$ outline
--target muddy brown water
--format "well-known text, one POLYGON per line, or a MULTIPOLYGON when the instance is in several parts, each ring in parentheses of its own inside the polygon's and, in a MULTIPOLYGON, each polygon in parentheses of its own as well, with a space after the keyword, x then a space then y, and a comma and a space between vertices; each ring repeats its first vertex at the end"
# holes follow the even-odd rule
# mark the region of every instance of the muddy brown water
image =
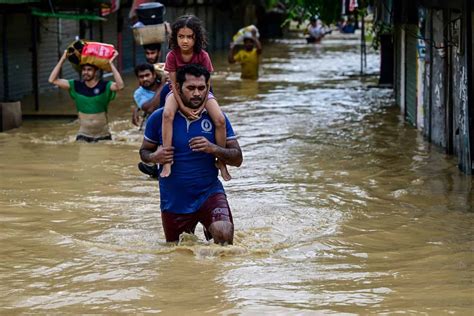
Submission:
MULTIPOLYGON (((226 65, 226 51, 212 55, 216 70, 213 85, 221 105, 231 119, 244 153, 244 166, 230 169, 234 179, 225 185, 234 216, 236 233, 234 246, 222 247, 207 244, 199 227, 195 237, 189 235, 180 246, 165 245, 159 212, 159 194, 157 183, 141 174, 136 167, 142 135, 130 123, 131 94, 136 83, 132 75, 127 78, 128 85, 111 107, 110 115, 114 141, 96 144, 80 144, 73 141, 77 123, 65 121, 25 121, 21 128, 0 135, 0 314, 71 314, 134 314, 138 313, 251 315, 270 314, 301 315, 324 314, 428 314, 471 313, 474 305, 472 178, 459 173, 455 160, 425 141, 419 133, 404 122, 390 90, 366 88, 376 82, 376 76, 358 77, 360 56, 357 40, 326 38, 322 44, 306 45, 303 39, 292 38, 265 43, 259 82, 239 80, 239 67, 226 65)), ((368 72, 377 72, 379 57, 372 52, 368 56, 368 72)))

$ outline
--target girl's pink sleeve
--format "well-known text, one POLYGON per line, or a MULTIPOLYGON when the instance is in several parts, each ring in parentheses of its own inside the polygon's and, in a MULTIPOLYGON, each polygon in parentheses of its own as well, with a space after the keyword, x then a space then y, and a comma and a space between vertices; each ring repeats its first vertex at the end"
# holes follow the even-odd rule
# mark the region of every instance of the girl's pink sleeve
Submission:
POLYGON ((202 51, 202 64, 208 71, 212 73, 214 70, 210 57, 208 53, 204 51, 202 51))
POLYGON ((165 67, 164 69, 169 72, 176 72, 177 68, 176 63, 176 57, 173 51, 169 51, 166 57, 165 63, 165 67))

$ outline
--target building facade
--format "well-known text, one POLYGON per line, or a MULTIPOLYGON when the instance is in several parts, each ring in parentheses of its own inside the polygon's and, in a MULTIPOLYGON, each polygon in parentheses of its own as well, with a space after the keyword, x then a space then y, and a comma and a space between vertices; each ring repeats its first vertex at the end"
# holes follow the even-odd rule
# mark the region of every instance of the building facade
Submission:
MULTIPOLYGON (((123 73, 130 72, 135 65, 145 61, 142 47, 135 44, 131 27, 130 11, 139 1, 103 1, 95 0, 73 1, 54 1, 55 7, 50 7, 50 2, 42 0, 0 0, 0 59, 2 63, 0 67, 0 102, 21 102, 23 114, 58 113, 49 108, 50 104, 47 97, 54 93, 59 94, 64 93, 48 83, 49 75, 68 45, 78 38, 113 44, 119 52, 117 63, 119 71, 123 73), (107 15, 102 16, 103 3, 116 6, 107 15)), ((171 22, 177 17, 184 14, 194 14, 203 21, 209 35, 209 51, 227 48, 233 34, 243 25, 256 23, 252 14, 255 10, 251 0, 232 5, 223 1, 193 0, 191 1, 161 1, 166 7, 165 20, 171 22)), ((61 76, 65 78, 78 78, 78 73, 74 71, 69 63, 65 63, 61 76)), ((167 51, 167 45, 163 45, 162 59, 167 51)))
POLYGON ((459 0, 445 1, 433 0, 403 1, 381 0, 376 2, 376 18, 378 22, 388 24, 392 31, 393 53, 394 57, 393 82, 396 102, 408 123, 421 131, 427 140, 444 149, 446 153, 457 157, 459 168, 468 175, 473 173, 474 140, 473 130, 472 85, 473 71, 472 67, 473 53, 473 6, 471 0, 459 0))

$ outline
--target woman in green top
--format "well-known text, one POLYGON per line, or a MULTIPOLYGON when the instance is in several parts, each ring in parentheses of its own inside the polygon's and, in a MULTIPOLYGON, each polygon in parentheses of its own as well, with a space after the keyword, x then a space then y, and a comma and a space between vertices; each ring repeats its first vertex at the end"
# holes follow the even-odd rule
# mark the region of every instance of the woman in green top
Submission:
POLYGON ((111 81, 105 81, 97 78, 97 67, 90 64, 81 65, 81 76, 82 80, 69 80, 58 78, 61 69, 67 57, 66 50, 58 63, 53 70, 49 78, 49 82, 64 90, 68 90, 71 97, 75 102, 78 114, 80 125, 76 140, 83 140, 89 142, 96 142, 100 140, 110 140, 111 136, 108 124, 107 115, 108 104, 115 98, 116 92, 124 88, 124 84, 122 79, 113 62, 118 55, 117 50, 109 61, 115 82, 111 81))

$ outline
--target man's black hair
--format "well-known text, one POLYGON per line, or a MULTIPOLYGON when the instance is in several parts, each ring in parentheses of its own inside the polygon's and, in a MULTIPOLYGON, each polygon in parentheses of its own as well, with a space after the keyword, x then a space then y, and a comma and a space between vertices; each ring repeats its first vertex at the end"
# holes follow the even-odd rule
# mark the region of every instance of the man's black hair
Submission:
POLYGON ((186 74, 189 74, 198 77, 204 76, 205 78, 206 84, 208 83, 210 78, 210 74, 208 70, 204 67, 198 64, 187 64, 178 69, 176 77, 180 88, 181 88, 183 84, 186 80, 186 74))
POLYGON ((153 44, 149 44, 143 45, 143 48, 146 50, 156 50, 161 51, 161 43, 151 43, 153 44))
POLYGON ((88 63, 84 63, 86 64, 81 64, 80 67, 81 71, 83 67, 84 66, 88 66, 93 67, 97 72, 99 69, 100 68, 95 65, 88 63))
POLYGON ((153 65, 152 65, 148 63, 138 64, 134 69, 135 74, 138 78, 138 73, 143 71, 150 70, 151 73, 153 74, 155 70, 153 65))

